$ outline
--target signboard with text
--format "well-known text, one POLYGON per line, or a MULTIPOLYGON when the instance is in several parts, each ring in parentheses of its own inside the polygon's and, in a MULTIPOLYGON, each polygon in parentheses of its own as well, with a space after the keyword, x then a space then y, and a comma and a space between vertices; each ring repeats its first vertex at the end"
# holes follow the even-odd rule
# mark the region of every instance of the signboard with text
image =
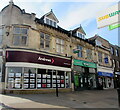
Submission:
POLYGON ((113 24, 118 23, 120 22, 120 10, 119 6, 120 8, 120 3, 118 3, 118 4, 111 7, 107 9, 104 9, 104 10, 97 13, 97 26, 98 28, 102 28, 113 24))
POLYGON ((55 66, 66 67, 71 68, 71 59, 69 58, 63 58, 56 56, 52 56, 39 53, 28 52, 22 51, 7 51, 6 54, 6 62, 20 62, 33 63, 40 64, 51 65, 55 66))

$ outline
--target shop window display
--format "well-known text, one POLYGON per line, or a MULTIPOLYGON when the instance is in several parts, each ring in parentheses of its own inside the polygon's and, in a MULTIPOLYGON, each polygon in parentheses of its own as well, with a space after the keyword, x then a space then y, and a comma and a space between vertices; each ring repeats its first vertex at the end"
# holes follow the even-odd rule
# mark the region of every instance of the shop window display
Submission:
POLYGON ((22 68, 16 67, 17 68, 12 67, 10 68, 8 68, 8 78, 7 82, 8 82, 7 88, 11 89, 15 88, 13 89, 21 89, 22 87, 22 68))
POLYGON ((23 77, 24 81, 23 88, 26 89, 35 89, 36 87, 36 69, 34 68, 24 68, 24 79, 23 77))
POLYGON ((69 88, 70 86, 70 72, 59 71, 47 69, 43 69, 29 68, 24 67, 22 68, 18 67, 12 68, 14 67, 9 67, 7 70, 7 83, 6 88, 11 89, 35 89, 52 88, 56 88, 56 83, 58 86, 58 88, 69 88), (56 78, 57 76, 57 80, 56 78))

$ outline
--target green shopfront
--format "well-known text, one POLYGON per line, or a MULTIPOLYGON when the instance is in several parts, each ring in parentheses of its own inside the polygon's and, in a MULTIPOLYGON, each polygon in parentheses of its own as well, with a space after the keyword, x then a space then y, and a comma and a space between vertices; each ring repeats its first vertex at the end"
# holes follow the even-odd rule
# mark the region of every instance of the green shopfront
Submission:
POLYGON ((75 90, 80 90, 89 89, 93 89, 97 88, 96 81, 96 77, 97 69, 96 71, 97 65, 94 63, 81 60, 74 59, 73 72, 74 80, 74 84, 75 90))

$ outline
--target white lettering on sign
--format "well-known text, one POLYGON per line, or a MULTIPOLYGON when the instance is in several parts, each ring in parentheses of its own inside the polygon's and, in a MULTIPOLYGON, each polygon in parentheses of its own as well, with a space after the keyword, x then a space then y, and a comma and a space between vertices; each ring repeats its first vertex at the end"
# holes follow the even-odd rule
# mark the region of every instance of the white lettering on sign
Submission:
POLYGON ((45 57, 43 58, 39 57, 38 60, 44 61, 51 62, 53 63, 53 59, 46 59, 45 57))

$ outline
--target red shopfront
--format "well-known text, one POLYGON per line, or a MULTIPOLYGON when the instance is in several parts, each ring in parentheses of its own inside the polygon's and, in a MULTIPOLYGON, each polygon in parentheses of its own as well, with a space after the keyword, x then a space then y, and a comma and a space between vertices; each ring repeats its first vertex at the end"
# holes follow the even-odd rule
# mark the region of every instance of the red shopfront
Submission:
POLYGON ((58 88, 64 88, 62 89, 71 88, 71 59, 66 57, 58 56, 50 54, 38 52, 37 51, 19 50, 18 50, 11 49, 6 51, 6 66, 5 85, 5 89, 14 90, 25 90, 44 89, 52 89, 56 88, 56 82, 58 86, 58 88), (56 76, 57 78, 57 83, 56 80, 56 76))

